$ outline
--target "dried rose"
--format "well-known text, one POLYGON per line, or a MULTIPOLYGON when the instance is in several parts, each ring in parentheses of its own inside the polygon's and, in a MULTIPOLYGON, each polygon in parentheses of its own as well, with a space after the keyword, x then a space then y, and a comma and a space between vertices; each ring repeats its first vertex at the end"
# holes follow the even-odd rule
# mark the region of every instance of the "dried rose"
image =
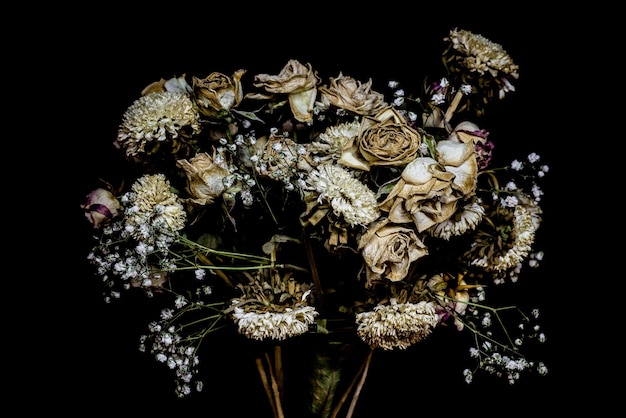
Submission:
POLYGON ((206 153, 200 153, 189 160, 182 159, 177 161, 177 166, 183 169, 188 178, 187 188, 190 195, 192 196, 191 201, 199 205, 207 205, 211 203, 224 192, 225 188, 223 180, 229 173, 228 166, 223 156, 215 151, 213 157, 206 153))
POLYGON ((89 220, 95 229, 99 229, 103 225, 109 222, 118 215, 118 211, 121 207, 120 203, 114 195, 108 190, 101 188, 97 188, 87 196, 87 202, 80 207, 84 209, 86 218, 89 220))
POLYGON ((389 212, 388 216, 393 222, 401 224, 413 222, 420 233, 434 225, 447 219, 455 212, 457 196, 453 192, 451 185, 454 175, 448 171, 435 160, 429 157, 418 157, 406 166, 399 180, 387 197, 380 205, 381 210, 389 212))
POLYGON ((481 141, 480 136, 466 135, 459 130, 452 132, 448 139, 439 141, 436 146, 438 160, 428 157, 419 157, 407 165, 403 171, 401 178, 380 206, 381 210, 389 212, 388 216, 393 222, 400 223, 414 222, 420 232, 449 219, 457 211, 457 200, 471 196, 475 193, 478 172, 477 155, 475 149, 475 141, 481 141))
POLYGON ((387 107, 373 117, 364 117, 360 125, 359 134, 348 142, 344 148, 342 156, 339 163, 349 167, 368 171, 371 166, 398 166, 407 164, 416 158, 421 142, 421 134, 409 125, 404 118, 395 108, 387 107))
MULTIPOLYGON (((307 123, 313 121, 313 110, 317 93, 317 86, 321 81, 317 74, 312 68, 311 64, 303 65, 298 60, 291 59, 283 68, 278 75, 256 74, 253 85, 256 87, 263 87, 267 92, 275 94, 288 94, 289 103, 293 114, 296 120, 307 123)), ((246 97, 267 99, 272 96, 255 95, 253 94, 246 97)))
POLYGON ((329 86, 325 85, 319 88, 321 95, 320 99, 323 106, 327 107, 331 105, 362 115, 373 115, 385 108, 387 104, 384 100, 384 95, 375 91, 371 90, 372 82, 371 78, 365 85, 351 77, 345 76, 340 72, 337 78, 330 77, 329 86))
POLYGON ((243 90, 241 80, 246 71, 242 69, 235 71, 232 77, 216 72, 211 73, 208 77, 201 79, 193 76, 192 83, 193 92, 192 96, 201 113, 212 118, 218 118, 223 116, 228 113, 231 109, 237 107, 243 99, 243 90))
POLYGON ((428 254, 427 248, 413 229, 392 223, 386 218, 371 224, 367 230, 359 239, 359 248, 366 263, 367 281, 367 287, 371 286, 373 282, 385 279, 392 281, 399 281, 404 279, 408 273, 411 263, 428 254))

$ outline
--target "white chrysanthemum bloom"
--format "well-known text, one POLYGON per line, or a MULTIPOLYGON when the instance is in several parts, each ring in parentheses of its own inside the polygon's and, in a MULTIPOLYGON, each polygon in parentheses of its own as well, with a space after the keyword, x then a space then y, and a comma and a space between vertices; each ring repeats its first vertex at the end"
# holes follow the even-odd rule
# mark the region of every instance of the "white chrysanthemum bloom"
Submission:
POLYGON ((365 185, 355 178, 346 170, 336 165, 326 163, 319 166, 310 173, 306 181, 308 185, 319 194, 318 199, 319 203, 329 202, 335 214, 344 218, 344 220, 352 226, 359 225, 365 226, 377 219, 380 215, 375 194, 365 185))
MULTIPOLYGON (((239 333, 249 338, 256 340, 285 340, 306 333, 318 314, 314 307, 310 306, 297 306, 293 308, 285 308, 283 312, 256 312, 253 305, 235 307, 232 317, 238 328, 239 333)), ((233 299, 233 305, 240 303, 240 299, 233 299)))
POLYGON ((322 161, 329 159, 337 160, 341 157, 344 147, 353 137, 357 136, 359 132, 360 122, 356 119, 355 121, 332 126, 328 127, 324 132, 319 135, 317 139, 310 143, 310 151, 314 154, 318 154, 318 158, 322 161))
POLYGON ((189 135, 195 135, 201 131, 199 114, 196 110, 190 97, 185 93, 169 91, 151 93, 137 99, 126 111, 123 116, 122 122, 118 130, 116 143, 124 149, 127 156, 135 156, 146 151, 146 146, 150 143, 156 141, 164 141, 168 138, 177 138, 183 129, 189 130, 189 135))
POLYGON ((438 316, 436 312, 434 303, 422 301, 416 304, 410 303, 398 303, 396 299, 391 298, 389 305, 378 305, 371 311, 363 312, 356 315, 357 333, 360 338, 373 348, 381 348, 385 350, 404 349, 428 337, 438 322, 438 316))
POLYGON ((485 210, 479 201, 475 201, 463 207, 463 209, 452 217, 434 226, 430 231, 431 235, 448 241, 452 236, 459 236, 470 230, 474 230, 483 218, 485 210))
POLYGON ((522 204, 515 207, 514 214, 512 236, 514 240, 510 248, 504 254, 496 256, 494 259, 490 259, 486 256, 472 261, 472 265, 476 265, 484 268, 489 271, 496 271, 501 272, 515 267, 525 259, 529 254, 535 239, 535 233, 538 225, 533 215, 532 211, 522 204))
POLYGON ((129 206, 125 212, 125 228, 134 237, 140 241, 151 243, 159 242, 165 237, 174 235, 185 226, 187 218, 184 208, 177 195, 171 191, 169 182, 162 173, 152 175, 145 175, 140 178, 132 185, 132 190, 123 197, 129 206))

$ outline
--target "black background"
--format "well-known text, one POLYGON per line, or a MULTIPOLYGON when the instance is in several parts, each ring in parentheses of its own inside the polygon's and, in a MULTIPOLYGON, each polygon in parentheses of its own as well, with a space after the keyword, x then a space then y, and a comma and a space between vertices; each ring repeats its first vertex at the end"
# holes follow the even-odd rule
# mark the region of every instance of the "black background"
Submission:
MULTIPOLYGON (((122 10, 79 11, 80 17, 58 24, 54 38, 42 40, 58 61, 53 82, 55 94, 63 97, 63 104, 51 104, 56 133, 47 142, 53 156, 54 193, 63 213, 47 230, 56 240, 46 246, 50 259, 40 282, 42 315, 28 323, 25 339, 32 352, 19 368, 23 382, 16 389, 46 396, 46 408, 72 416, 124 412, 166 416, 173 412, 200 416, 271 417, 271 413, 246 344, 213 345, 202 359, 207 375, 204 393, 181 400, 175 397, 170 372, 137 349, 138 338, 157 309, 149 303, 123 302, 107 306, 102 299, 98 281, 85 260, 90 247, 90 228, 79 208, 102 172, 114 169, 115 153, 112 145, 122 114, 149 82, 184 74, 204 77, 214 71, 230 74, 241 67, 247 69, 246 78, 258 73, 276 74, 290 58, 311 63, 324 81, 341 73, 361 80, 374 79, 374 90, 390 79, 400 80, 406 90, 417 89, 424 76, 444 75, 440 62, 444 38, 452 28, 471 30, 501 44, 520 67, 516 91, 490 109, 481 125, 490 132, 502 162, 536 151, 551 169, 544 182, 543 219, 535 247, 546 252, 541 268, 522 275, 520 282, 502 295, 540 308, 547 341, 538 356, 546 362, 551 372, 544 378, 529 377, 512 386, 486 378, 465 385, 461 372, 468 364, 469 338, 444 332, 406 351, 376 354, 354 418, 380 416, 421 416, 425 413, 497 416, 501 414, 536 412, 547 405, 553 410, 587 402, 587 396, 575 396, 579 389, 589 387, 591 379, 582 382, 579 376, 594 373, 590 363, 574 352, 571 304, 566 292, 575 269, 563 238, 568 228, 564 216, 568 161, 554 144, 563 144, 562 133, 549 101, 567 101, 561 66, 566 52, 560 45, 565 23, 560 15, 530 9, 496 13, 475 8, 457 10, 448 5, 410 10, 390 5, 342 7, 311 2, 297 7, 295 3, 288 7, 228 5, 187 8, 174 6, 138 14, 122 10)), ((296 365, 291 382, 294 393, 301 377, 296 365)), ((22 402, 22 409, 38 406, 22 402)))

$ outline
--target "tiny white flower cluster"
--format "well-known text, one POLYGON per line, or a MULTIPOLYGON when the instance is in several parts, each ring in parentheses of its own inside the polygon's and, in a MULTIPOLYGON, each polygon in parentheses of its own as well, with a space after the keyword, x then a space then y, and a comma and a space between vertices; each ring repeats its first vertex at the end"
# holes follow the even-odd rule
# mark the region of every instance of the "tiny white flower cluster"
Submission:
POLYGON ((203 384, 201 380, 194 379, 198 372, 199 357, 196 354, 196 348, 191 345, 185 345, 184 340, 176 331, 174 325, 164 328, 162 324, 158 322, 153 322, 148 326, 150 334, 141 336, 139 349, 144 352, 148 350, 146 343, 150 339, 150 353, 154 355, 157 361, 161 363, 165 363, 169 368, 175 372, 176 380, 176 385, 175 392, 180 397, 184 397, 191 393, 192 389, 191 385, 194 384, 197 391, 201 391, 203 384))

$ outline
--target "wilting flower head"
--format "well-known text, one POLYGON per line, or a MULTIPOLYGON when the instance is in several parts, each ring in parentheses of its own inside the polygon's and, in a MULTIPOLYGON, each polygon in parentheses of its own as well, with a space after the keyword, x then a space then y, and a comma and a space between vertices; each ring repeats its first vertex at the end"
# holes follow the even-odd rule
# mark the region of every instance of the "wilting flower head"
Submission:
POLYGON ((463 329, 464 325, 457 317, 466 311, 470 297, 468 290, 471 287, 467 285, 461 276, 454 281, 452 276, 448 274, 436 274, 428 279, 427 284, 428 287, 438 299, 440 304, 437 308, 442 322, 451 316, 450 309, 454 315, 454 324, 459 331, 463 329))
POLYGON ((486 210, 479 200, 473 200, 467 203, 450 218, 439 223, 429 230, 431 235, 448 241, 452 236, 459 236, 475 229, 483 218, 486 210))
POLYGON ((398 303, 396 299, 391 298, 389 305, 378 304, 372 311, 361 312, 356 315, 357 333, 360 338, 372 348, 381 348, 385 350, 404 349, 428 337, 438 322, 438 316, 436 312, 434 303, 422 301, 416 304, 410 303, 398 303))
POLYGON ((262 137, 258 139, 254 146, 257 157, 256 170, 260 175, 271 178, 277 181, 281 181, 285 184, 290 184, 297 171, 299 160, 298 144, 290 138, 279 135, 275 135, 271 134, 269 138, 262 137))
POLYGON ((177 161, 177 166, 182 168, 187 177, 188 183, 188 191, 191 196, 191 201, 199 205, 207 205, 211 203, 224 192, 225 188, 223 179, 230 174, 228 169, 228 165, 225 160, 223 155, 214 149, 213 157, 207 153, 200 153, 189 160, 182 159, 177 161))
POLYGON ((80 207, 84 209, 86 218, 90 221, 94 229, 98 229, 103 225, 109 222, 118 215, 118 211, 121 207, 120 203, 114 195, 109 190, 101 188, 97 188, 90 193, 87 197, 87 202, 80 207))
MULTIPOLYGON (((292 58, 283 68, 278 75, 256 74, 253 85, 256 87, 263 87, 267 92, 275 94, 287 94, 291 109, 296 120, 303 122, 311 122, 313 118, 313 110, 317 93, 317 86, 321 81, 317 74, 312 68, 311 64, 304 65, 292 58)), ((249 95, 246 97, 257 98, 267 98, 267 96, 261 95, 249 95)))
POLYGON ((368 229, 359 239, 359 248, 366 264, 367 278, 367 285, 370 286, 376 281, 387 279, 393 282, 402 280, 407 276, 409 268, 414 261, 428 254, 427 248, 412 228, 391 224, 388 219, 382 219, 378 222, 369 225, 368 229))
POLYGON ((318 196, 318 203, 326 202, 330 204, 335 214, 343 218, 346 222, 352 226, 359 225, 365 226, 379 217, 379 213, 375 194, 365 185, 355 178, 346 170, 337 165, 329 164, 322 164, 310 173, 306 181, 313 191, 314 189, 318 196))
POLYGON ((308 149, 311 154, 307 157, 311 165, 317 165, 323 162, 331 161, 336 161, 340 159, 344 149, 349 144, 350 140, 358 135, 360 122, 356 121, 330 126, 315 139, 311 143, 308 149))
POLYGON ((473 260, 471 264, 483 267, 487 271, 491 271, 502 272, 514 268, 529 255, 535 240, 535 234, 539 224, 537 217, 537 213, 533 212, 534 205, 527 206, 522 203, 514 207, 512 222, 511 240, 504 249, 493 249, 481 257, 473 260))
POLYGON ((507 92, 516 91, 511 81, 519 77, 518 67, 501 45, 493 42, 481 35, 465 30, 453 29, 444 40, 448 42, 448 46, 443 55, 443 59, 453 81, 459 81, 464 84, 469 84, 475 86, 479 92, 484 92, 483 103, 488 103, 495 95, 502 100, 507 92))
POLYGON ((243 99, 243 91, 241 81, 242 76, 245 74, 246 70, 239 70, 234 72, 232 78, 226 75, 218 72, 213 72, 207 77, 203 79, 196 77, 192 78, 193 99, 200 110, 203 114, 211 118, 218 118, 226 114, 233 108, 237 107, 243 99))
POLYGON ((401 224, 414 222, 419 233, 449 218, 456 210, 456 198, 453 194, 451 183, 454 175, 446 170, 435 159, 428 157, 418 157, 406 166, 402 173, 401 177, 387 197, 379 206, 381 210, 388 212, 388 217, 392 222, 401 224))
POLYGON ((171 191, 169 182, 162 173, 152 175, 145 175, 138 179, 132 186, 132 190, 124 195, 124 201, 128 202, 125 216, 126 229, 130 231, 131 235, 140 241, 155 242, 164 236, 172 236, 175 232, 184 228, 186 221, 186 214, 183 207, 176 194, 171 191))
POLYGON ((394 107, 387 107, 372 117, 364 117, 361 123, 359 133, 345 148, 340 163, 350 167, 368 171, 371 166, 396 166, 405 165, 416 158, 421 142, 421 137, 420 133, 408 125, 403 116, 394 107))
MULTIPOLYGON (((286 308, 283 312, 255 311, 253 305, 248 306, 244 305, 243 307, 235 307, 231 315, 237 327, 239 333, 251 339, 258 340, 283 340, 306 333, 309 329, 309 325, 313 323, 318 313, 313 306, 301 306, 293 308, 286 308)), ((239 303, 239 299, 234 299, 233 304, 239 303)))
POLYGON ((198 114, 189 96, 184 93, 167 91, 146 94, 138 99, 124 112, 121 124, 119 128, 115 145, 124 149, 127 157, 133 157, 143 154, 154 154, 159 148, 162 142, 171 141, 170 147, 175 150, 181 145, 176 142, 179 137, 190 137, 199 133, 201 129, 198 114))
POLYGON ((466 199, 474 195, 477 183, 478 169, 473 136, 462 137, 454 130, 448 139, 439 141, 436 146, 438 160, 428 157, 417 157, 404 168, 400 179, 380 206, 381 210, 389 212, 389 218, 396 223, 402 223, 413 222, 417 227, 419 232, 425 231, 435 225, 447 220, 456 212, 459 199, 466 199))
POLYGON ((384 100, 384 95, 371 89, 372 83, 371 79, 364 84, 351 77, 345 76, 340 72, 337 78, 330 77, 329 82, 329 87, 325 85, 319 88, 321 95, 321 105, 326 108, 331 105, 360 115, 374 115, 388 105, 384 100))

